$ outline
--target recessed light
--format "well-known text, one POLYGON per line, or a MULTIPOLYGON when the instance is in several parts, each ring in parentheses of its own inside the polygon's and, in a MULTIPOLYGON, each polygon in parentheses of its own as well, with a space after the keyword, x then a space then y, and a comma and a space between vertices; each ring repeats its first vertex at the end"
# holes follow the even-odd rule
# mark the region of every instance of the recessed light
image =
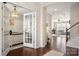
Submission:
POLYGON ((57 9, 54 9, 54 11, 57 11, 57 9))

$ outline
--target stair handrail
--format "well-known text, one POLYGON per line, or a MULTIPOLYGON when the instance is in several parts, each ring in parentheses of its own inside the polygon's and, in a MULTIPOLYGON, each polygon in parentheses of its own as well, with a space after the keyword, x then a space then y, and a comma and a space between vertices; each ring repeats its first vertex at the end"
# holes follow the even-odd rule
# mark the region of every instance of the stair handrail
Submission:
POLYGON ((68 31, 74 27, 79 24, 79 21, 77 22, 68 28, 68 30, 66 27, 66 43, 68 40, 68 31))
POLYGON ((79 25, 79 21, 77 22, 69 28, 68 27, 67 31, 71 29, 77 25, 78 23, 79 25))

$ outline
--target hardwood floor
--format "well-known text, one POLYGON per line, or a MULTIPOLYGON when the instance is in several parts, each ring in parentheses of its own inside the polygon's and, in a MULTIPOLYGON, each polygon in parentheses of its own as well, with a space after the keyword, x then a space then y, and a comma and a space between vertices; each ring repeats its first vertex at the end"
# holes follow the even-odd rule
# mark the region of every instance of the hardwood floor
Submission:
POLYGON ((7 56, 42 56, 43 55, 52 49, 54 49, 61 52, 64 52, 65 56, 66 54, 65 50, 66 52, 65 39, 64 37, 53 37, 53 41, 51 41, 51 43, 46 46, 47 47, 35 49, 24 47, 13 50, 8 53, 7 56))
POLYGON ((42 48, 35 49, 31 48, 23 47, 10 51, 7 55, 8 56, 42 56, 43 55, 52 49, 50 46, 50 45, 49 43, 46 47, 42 48))

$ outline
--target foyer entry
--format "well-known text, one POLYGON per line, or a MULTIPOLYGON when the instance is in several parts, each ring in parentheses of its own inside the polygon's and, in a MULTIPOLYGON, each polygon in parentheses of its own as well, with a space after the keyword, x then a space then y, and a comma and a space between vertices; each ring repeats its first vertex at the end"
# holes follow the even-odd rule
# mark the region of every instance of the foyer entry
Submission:
POLYGON ((3 2, 2 5, 2 55, 4 56, 8 54, 9 52, 9 51, 22 47, 36 48, 36 35, 35 37, 36 33, 36 21, 35 14, 36 16, 35 12, 33 12, 30 10, 22 6, 20 6, 14 3, 8 2, 3 2), (17 45, 18 45, 21 44, 21 46, 17 47, 17 45))

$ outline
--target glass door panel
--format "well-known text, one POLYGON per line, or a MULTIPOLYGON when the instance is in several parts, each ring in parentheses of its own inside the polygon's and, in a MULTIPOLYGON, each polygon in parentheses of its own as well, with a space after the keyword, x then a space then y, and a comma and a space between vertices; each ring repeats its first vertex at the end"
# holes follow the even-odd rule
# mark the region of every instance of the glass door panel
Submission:
POLYGON ((32 40, 32 34, 31 36, 32 32, 32 23, 31 25, 32 21, 31 23, 32 17, 31 15, 28 15, 24 18, 27 18, 25 20, 27 24, 24 26, 26 26, 25 29, 26 29, 25 34, 26 32, 25 37, 25 42, 28 43, 33 43, 31 42, 32 40))
POLYGON ((33 43, 32 34, 33 28, 32 30, 33 26, 32 22, 33 20, 33 14, 31 13, 28 13, 24 14, 24 26, 23 24, 24 30, 24 39, 23 37, 24 41, 24 46, 31 47, 33 47, 33 43))

